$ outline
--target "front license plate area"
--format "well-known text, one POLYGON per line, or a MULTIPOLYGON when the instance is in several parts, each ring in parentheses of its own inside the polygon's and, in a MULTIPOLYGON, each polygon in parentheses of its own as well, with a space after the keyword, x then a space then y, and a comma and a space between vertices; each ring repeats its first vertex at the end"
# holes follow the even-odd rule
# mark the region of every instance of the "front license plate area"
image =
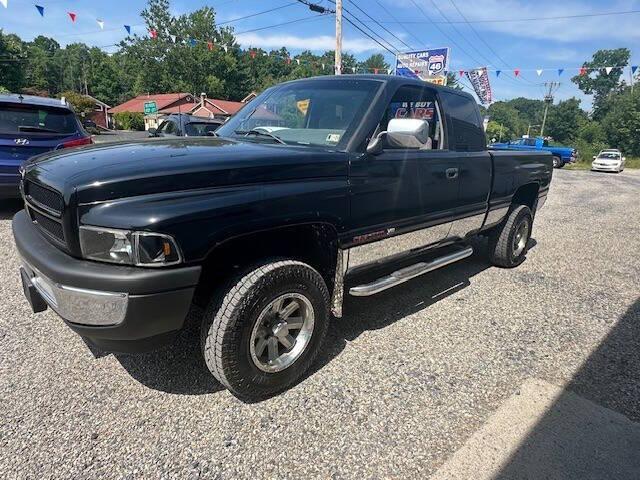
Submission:
POLYGON ((44 311, 49 307, 35 287, 32 283, 27 273, 24 268, 20 268, 20 272, 24 294, 28 301, 34 313, 38 313, 44 311))

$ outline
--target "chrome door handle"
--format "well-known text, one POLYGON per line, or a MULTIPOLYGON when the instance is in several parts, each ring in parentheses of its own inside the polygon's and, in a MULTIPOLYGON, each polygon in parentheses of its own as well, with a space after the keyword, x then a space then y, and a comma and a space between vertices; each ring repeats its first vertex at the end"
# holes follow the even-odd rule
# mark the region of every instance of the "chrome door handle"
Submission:
POLYGON ((458 168, 450 168, 446 170, 446 175, 447 179, 453 179, 457 178, 458 174, 458 168))

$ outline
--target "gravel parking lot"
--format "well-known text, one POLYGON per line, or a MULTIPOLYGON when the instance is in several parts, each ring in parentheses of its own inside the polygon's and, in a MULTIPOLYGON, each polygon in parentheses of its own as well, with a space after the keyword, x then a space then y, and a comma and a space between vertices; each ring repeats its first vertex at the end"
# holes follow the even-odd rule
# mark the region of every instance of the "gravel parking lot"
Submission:
MULTIPOLYGON (((614 412, 640 423, 640 171, 626 171, 619 175, 556 170, 549 199, 536 221, 531 249, 523 266, 512 270, 493 268, 486 262, 483 242, 472 258, 373 297, 347 299, 344 318, 333 322, 323 355, 311 375, 288 392, 258 404, 242 404, 212 380, 198 356, 195 329, 187 330, 171 349, 139 356, 94 353, 51 312, 32 315, 19 285, 19 260, 12 240, 10 218, 20 205, 2 205, 0 213, 0 478, 337 478, 425 478, 438 472, 511 397, 530 391, 542 382, 573 392, 599 411, 614 412)), ((581 436, 575 430, 554 439, 557 454, 594 456, 589 451, 567 453, 561 446, 581 436)), ((497 477, 517 478, 519 455, 513 455, 497 477)), ((515 445, 521 454, 527 443, 515 445)))

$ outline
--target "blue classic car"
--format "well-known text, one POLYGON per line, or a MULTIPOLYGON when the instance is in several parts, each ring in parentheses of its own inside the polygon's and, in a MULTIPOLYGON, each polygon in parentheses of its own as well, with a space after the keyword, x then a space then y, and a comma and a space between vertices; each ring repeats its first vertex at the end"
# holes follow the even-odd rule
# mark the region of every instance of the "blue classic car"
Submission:
POLYGON ((18 197, 19 167, 31 157, 48 151, 78 146, 92 143, 91 137, 83 128, 72 109, 64 100, 14 94, 1 94, 0 99, 0 198, 18 197))
POLYGON ((549 151, 553 156, 553 164, 554 168, 561 168, 568 163, 572 163, 576 161, 577 153, 575 149, 570 147, 550 146, 547 141, 541 137, 530 138, 524 137, 515 141, 504 143, 494 143, 489 145, 489 148, 496 150, 536 150, 549 151))

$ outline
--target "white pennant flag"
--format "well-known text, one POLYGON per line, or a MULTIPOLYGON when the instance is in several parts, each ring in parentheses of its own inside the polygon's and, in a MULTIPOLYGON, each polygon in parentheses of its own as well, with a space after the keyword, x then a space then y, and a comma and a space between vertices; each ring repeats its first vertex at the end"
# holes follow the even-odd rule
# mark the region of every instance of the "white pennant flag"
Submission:
POLYGON ((228 47, 227 45, 223 45, 224 51, 227 52, 228 52, 228 47))
POLYGON ((614 67, 605 67, 606 74, 609 75, 613 68, 614 67))
POLYGON ((0 0, 0 2, 6 9, 8 6, 8 0, 0 0))
POLYGON ((325 64, 323 63, 321 64, 322 70, 325 70, 325 64))
POLYGON ((177 39, 176 35, 170 35, 170 37, 173 43, 177 42, 176 41, 176 37, 177 39))
POLYGON ((300 59, 296 59, 297 64, 300 65, 300 59))
POLYGON ((542 76, 540 75, 544 72, 543 71, 542 69, 538 69, 536 70, 537 76, 542 76))
POLYGON ((484 70, 480 69, 476 70, 476 71, 478 75, 478 77, 482 77, 483 73, 484 75, 484 70))
POLYGON ((390 75, 392 73, 392 69, 388 68, 390 69, 387 69, 387 74, 390 75))
POLYGON ((100 27, 102 31, 104 28, 104 22, 105 21, 97 19, 99 20, 96 20, 96 21, 100 27))
POLYGON ((357 73, 357 69, 356 67, 352 67, 352 70, 354 74, 357 73))

